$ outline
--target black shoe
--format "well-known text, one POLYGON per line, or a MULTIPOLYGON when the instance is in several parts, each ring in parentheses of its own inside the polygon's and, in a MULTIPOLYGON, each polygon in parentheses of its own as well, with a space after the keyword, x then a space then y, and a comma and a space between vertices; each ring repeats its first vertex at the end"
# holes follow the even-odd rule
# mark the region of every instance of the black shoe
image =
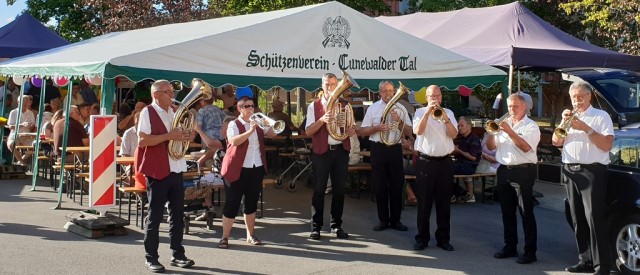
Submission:
POLYGON ((373 227, 373 231, 381 231, 386 229, 389 228, 389 224, 385 222, 380 222, 379 224, 373 227))
POLYGON ((196 263, 194 261, 185 257, 184 259, 180 259, 172 258, 169 265, 176 266, 183 268, 187 268, 192 266, 196 263))
POLYGON ((332 228, 331 231, 331 233, 335 233, 337 237, 337 238, 342 239, 347 239, 349 237, 348 233, 347 233, 341 228, 332 228))
POLYGON ((588 262, 580 261, 578 264, 565 268, 565 270, 571 273, 591 273, 595 272, 595 270, 592 263, 588 262))
POLYGON ((427 248, 428 247, 428 243, 426 242, 421 242, 419 241, 415 243, 413 249, 416 250, 423 250, 427 248))
POLYGON ((148 260, 145 264, 145 268, 150 271, 156 273, 161 273, 165 272, 165 268, 163 265, 156 261, 157 262, 148 262, 148 260))
POLYGON ((390 225, 390 228, 392 228, 399 231, 408 231, 408 227, 404 225, 400 222, 399 221, 390 225))
POLYGON ((536 258, 535 254, 525 253, 516 260, 517 263, 520 264, 529 264, 534 262, 537 261, 537 256, 536 258))
POLYGON ((310 239, 315 240, 320 240, 321 238, 321 237, 320 233, 321 232, 313 230, 315 231, 312 231, 310 235, 310 239))
POLYGON ((516 249, 514 248, 510 248, 505 246, 503 249, 498 252, 497 251, 494 255, 494 258, 501 259, 513 257, 518 257, 518 254, 516 249))
POLYGON ((436 245, 446 251, 454 251, 454 247, 448 242, 444 242, 446 243, 439 243, 436 245))

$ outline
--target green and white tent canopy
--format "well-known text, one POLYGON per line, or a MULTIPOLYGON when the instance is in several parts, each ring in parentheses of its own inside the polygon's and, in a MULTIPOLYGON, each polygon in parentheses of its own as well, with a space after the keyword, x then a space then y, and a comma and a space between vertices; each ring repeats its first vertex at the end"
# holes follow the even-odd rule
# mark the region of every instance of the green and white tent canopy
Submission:
POLYGON ((239 86, 253 84, 265 89, 278 86, 288 89, 298 87, 313 90, 319 87, 322 74, 332 72, 340 76, 341 69, 347 72, 362 86, 376 90, 380 80, 402 81, 406 86, 415 89, 434 84, 454 89, 459 85, 470 87, 478 85, 489 86, 506 78, 504 72, 454 53, 379 22, 338 2, 320 4, 270 12, 167 25, 143 29, 108 34, 84 41, 0 63, 0 75, 39 76, 66 76, 70 77, 99 76, 107 80, 123 75, 136 82, 146 78, 176 80, 187 84, 196 76, 215 86, 230 83, 239 86))

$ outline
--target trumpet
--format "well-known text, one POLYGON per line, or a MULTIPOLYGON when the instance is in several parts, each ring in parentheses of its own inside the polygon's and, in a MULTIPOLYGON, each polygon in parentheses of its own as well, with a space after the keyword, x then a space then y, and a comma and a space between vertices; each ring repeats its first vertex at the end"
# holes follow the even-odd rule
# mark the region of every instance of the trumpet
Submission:
POLYGON ((434 110, 432 111, 432 115, 433 119, 437 121, 442 122, 445 120, 445 114, 444 110, 440 105, 436 105, 434 110))
POLYGON ((492 120, 488 121, 485 125, 485 131, 491 135, 497 135, 500 131, 500 124, 511 115, 508 112, 503 115, 503 116, 496 120, 492 120))
POLYGON ((578 114, 577 110, 573 109, 572 112, 571 116, 563 123, 556 128, 554 130, 554 135, 555 135, 560 138, 565 138, 567 135, 568 131, 571 127, 571 123, 572 121, 578 114))
POLYGON ((255 122, 259 127, 266 131, 270 128, 273 127, 273 129, 276 134, 279 134, 283 132, 285 128, 286 123, 282 120, 277 120, 277 121, 267 116, 263 113, 259 112, 260 113, 255 113, 250 116, 250 120, 255 122))

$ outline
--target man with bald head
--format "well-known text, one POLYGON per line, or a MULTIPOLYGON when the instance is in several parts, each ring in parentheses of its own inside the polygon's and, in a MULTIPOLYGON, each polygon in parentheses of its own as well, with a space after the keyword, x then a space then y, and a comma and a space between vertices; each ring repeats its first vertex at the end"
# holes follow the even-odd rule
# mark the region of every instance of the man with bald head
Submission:
POLYGON ((418 212, 417 221, 418 233, 415 237, 416 242, 414 246, 414 250, 424 250, 428 245, 430 238, 430 217, 432 206, 435 202, 437 228, 435 232, 437 246, 447 251, 453 251, 454 247, 450 243, 450 199, 452 195, 453 167, 453 162, 451 154, 455 149, 453 139, 458 135, 457 124, 454 113, 450 110, 442 107, 442 93, 439 87, 435 85, 427 87, 426 98, 428 102, 427 106, 416 110, 413 120, 413 133, 417 135, 414 147, 419 153, 419 158, 416 163, 416 182, 414 191, 418 200, 418 212), (442 113, 439 115, 434 117, 434 113, 442 113))

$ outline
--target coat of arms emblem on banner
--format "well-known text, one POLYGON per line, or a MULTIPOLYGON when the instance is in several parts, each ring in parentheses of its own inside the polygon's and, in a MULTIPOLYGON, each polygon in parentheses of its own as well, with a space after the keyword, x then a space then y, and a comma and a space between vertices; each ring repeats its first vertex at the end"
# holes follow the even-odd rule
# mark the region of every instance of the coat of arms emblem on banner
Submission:
POLYGON ((335 17, 335 19, 328 17, 323 25, 322 31, 325 38, 322 43, 323 47, 336 47, 349 48, 351 43, 347 40, 350 35, 350 25, 346 19, 340 16, 335 17))

